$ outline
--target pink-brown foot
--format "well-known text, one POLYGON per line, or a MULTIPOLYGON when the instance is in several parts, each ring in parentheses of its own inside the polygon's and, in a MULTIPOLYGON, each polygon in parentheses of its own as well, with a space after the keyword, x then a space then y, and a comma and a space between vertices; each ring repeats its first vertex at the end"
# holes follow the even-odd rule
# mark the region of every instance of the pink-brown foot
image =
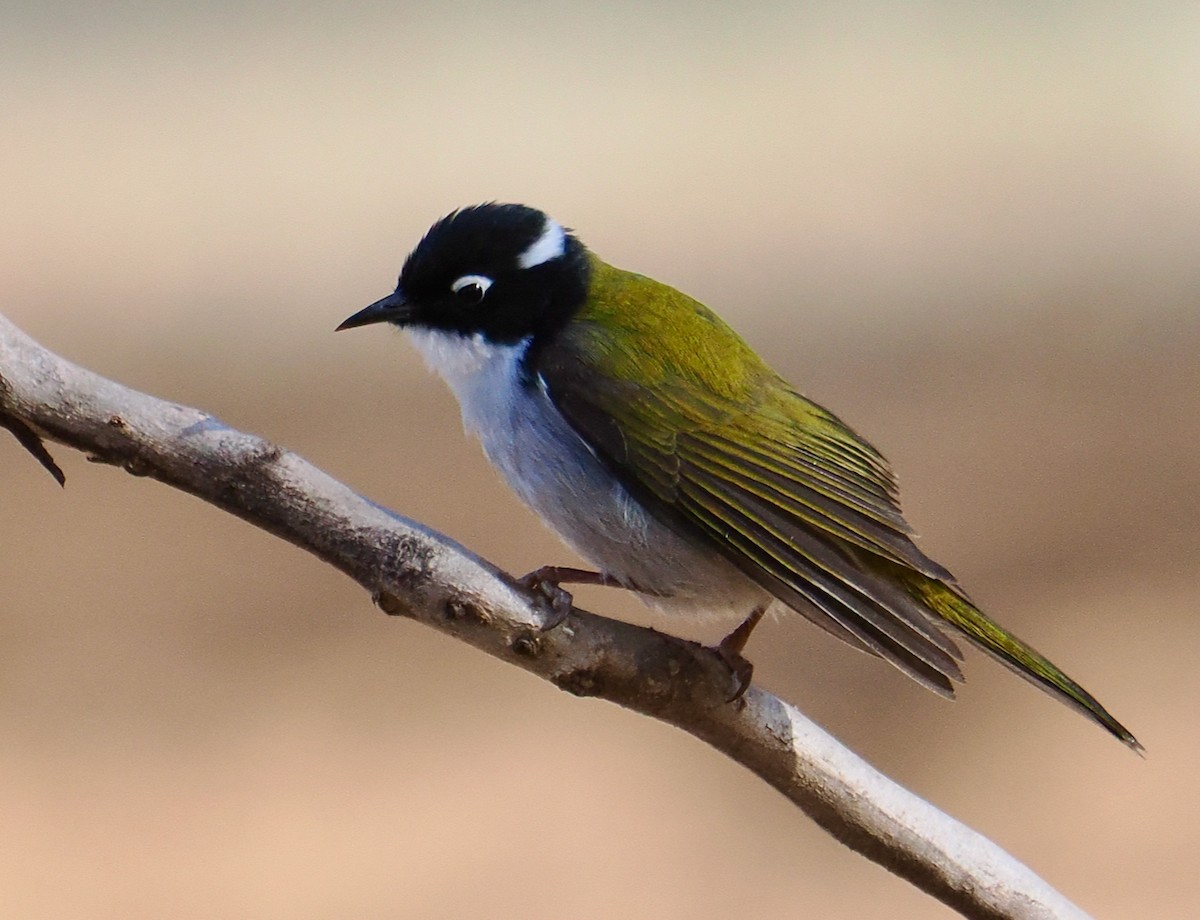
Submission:
POLYGON ((588 570, 561 566, 543 566, 517 579, 518 584, 542 596, 549 602, 551 615, 543 624, 542 629, 551 629, 561 624, 570 613, 573 607, 573 596, 560 586, 564 583, 621 587, 620 583, 605 574, 588 570))
POLYGON ((744 621, 720 642, 716 648, 718 654, 730 669, 735 680, 736 689, 727 702, 735 702, 743 696, 751 684, 754 667, 742 654, 752 632, 764 615, 766 607, 755 608, 744 621))
POLYGON ((552 617, 544 624, 543 629, 550 629, 560 624, 570 613, 573 603, 572 595, 560 586, 564 583, 614 587, 657 596, 657 592, 646 590, 631 582, 624 582, 604 573, 571 567, 547 565, 539 568, 517 579, 517 584, 542 596, 550 602, 552 617))

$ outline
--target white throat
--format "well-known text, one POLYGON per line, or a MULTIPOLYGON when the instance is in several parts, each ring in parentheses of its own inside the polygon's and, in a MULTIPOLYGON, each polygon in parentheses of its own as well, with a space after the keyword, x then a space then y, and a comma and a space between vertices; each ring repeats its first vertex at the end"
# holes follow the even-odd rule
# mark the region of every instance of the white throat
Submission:
POLYGON ((488 341, 480 332, 470 336, 425 329, 409 329, 409 335, 429 368, 443 378, 459 402, 465 426, 483 439, 486 449, 486 431, 510 416, 514 401, 521 392, 521 364, 532 338, 527 337, 512 345, 498 344, 488 341))

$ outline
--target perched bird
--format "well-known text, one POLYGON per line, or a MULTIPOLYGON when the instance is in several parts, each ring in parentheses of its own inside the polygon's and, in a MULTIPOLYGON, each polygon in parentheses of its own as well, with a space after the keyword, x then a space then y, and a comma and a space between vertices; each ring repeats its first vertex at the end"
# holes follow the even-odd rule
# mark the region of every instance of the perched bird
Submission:
POLYGON ((799 394, 707 307, 665 284, 609 265, 591 253, 575 235, 541 211, 520 205, 491 203, 459 209, 434 224, 405 261, 394 292, 346 319, 339 330, 383 321, 407 330, 428 364, 443 377, 459 401, 465 425, 522 500, 599 572, 546 566, 527 577, 531 583, 589 582, 630 588, 654 606, 683 611, 733 611, 746 619, 717 648, 746 682, 750 667, 740 655, 751 631, 771 604, 793 609, 848 644, 883 658, 929 689, 952 698, 962 656, 950 636, 959 633, 1041 688, 1089 716, 1130 747, 1141 749, 1136 739, 1097 700, 1046 658, 981 613, 950 573, 918 549, 898 504, 896 482, 883 456, 835 415, 799 394))

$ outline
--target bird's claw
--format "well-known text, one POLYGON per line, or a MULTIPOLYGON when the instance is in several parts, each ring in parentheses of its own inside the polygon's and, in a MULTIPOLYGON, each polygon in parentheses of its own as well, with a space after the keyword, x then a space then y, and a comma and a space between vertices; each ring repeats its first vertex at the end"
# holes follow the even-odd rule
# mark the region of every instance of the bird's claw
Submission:
POLYGON ((754 664, 744 657, 739 650, 723 642, 717 645, 715 651, 730 670, 735 683, 735 689, 731 696, 725 702, 734 703, 741 699, 750 687, 754 670, 754 664))
POLYGON ((547 614, 540 625, 542 631, 554 629, 566 620, 573 608, 573 596, 548 574, 545 567, 533 571, 517 579, 517 584, 533 593, 546 602, 545 610, 547 614))
POLYGON ((754 609, 744 621, 720 642, 716 648, 717 653, 730 669, 736 681, 736 690, 727 702, 733 703, 741 699, 750 685, 754 669, 753 665, 742 653, 752 632, 765 614, 766 605, 754 609))

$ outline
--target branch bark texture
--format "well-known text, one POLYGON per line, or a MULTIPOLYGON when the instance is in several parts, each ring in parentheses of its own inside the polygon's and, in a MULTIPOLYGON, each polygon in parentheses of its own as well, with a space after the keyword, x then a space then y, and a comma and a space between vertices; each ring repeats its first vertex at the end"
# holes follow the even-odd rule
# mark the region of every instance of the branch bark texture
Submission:
POLYGON ((733 683, 726 667, 714 653, 694 643, 576 609, 559 626, 544 628, 555 617, 546 600, 517 586, 511 577, 446 537, 371 502, 296 455, 258 437, 236 431, 206 413, 134 391, 73 364, 44 349, 0 315, 0 414, 14 433, 24 428, 139 476, 148 476, 201 498, 304 549, 358 581, 387 613, 412 618, 539 676, 576 695, 602 698, 677 726, 717 748, 771 784, 840 841, 972 918, 1083 918, 1083 912, 1005 851, 883 776, 785 702, 753 685, 738 703, 727 702, 733 683))

